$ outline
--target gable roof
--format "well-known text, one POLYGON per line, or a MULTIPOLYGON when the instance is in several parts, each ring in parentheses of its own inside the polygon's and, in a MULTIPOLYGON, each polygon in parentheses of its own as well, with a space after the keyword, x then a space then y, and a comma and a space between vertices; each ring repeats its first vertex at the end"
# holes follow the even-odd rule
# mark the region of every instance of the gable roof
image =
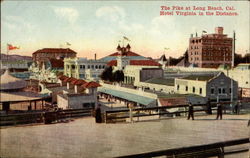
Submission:
POLYGON ((84 81, 86 80, 79 79, 78 80, 74 80, 70 83, 72 84, 77 85, 82 85, 88 82, 84 81))
POLYGON ((180 79, 190 80, 205 81, 211 80, 211 79, 215 77, 216 76, 211 74, 207 75, 208 74, 204 75, 191 75, 180 79))
POLYGON ((159 78, 154 78, 144 81, 147 83, 157 84, 170 86, 174 86, 175 84, 175 80, 173 79, 159 78))
POLYGON ((148 66, 160 66, 162 65, 158 63, 153 60, 130 60, 130 65, 138 65, 145 66, 143 65, 148 66))
POLYGON ((72 53, 76 54, 77 53, 69 48, 44 48, 39 50, 38 50, 33 53, 33 54, 42 53, 72 53))
POLYGON ((83 88, 96 88, 101 86, 99 83, 91 81, 92 82, 88 82, 82 85, 83 88))

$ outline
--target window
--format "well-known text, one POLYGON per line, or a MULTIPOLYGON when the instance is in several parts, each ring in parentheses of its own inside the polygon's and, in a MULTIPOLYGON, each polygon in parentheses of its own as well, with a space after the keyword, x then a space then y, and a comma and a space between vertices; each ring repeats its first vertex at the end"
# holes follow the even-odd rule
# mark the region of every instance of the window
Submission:
POLYGON ((88 65, 88 69, 90 69, 90 65, 88 65))
POLYGON ((81 79, 85 77, 85 74, 79 74, 79 76, 81 79))
POLYGON ((177 89, 178 91, 180 87, 181 86, 177 85, 177 89))
POLYGON ((226 92, 225 88, 222 88, 222 93, 225 94, 226 92))
POLYGON ((200 94, 202 94, 202 88, 200 88, 200 94))
POLYGON ((219 95, 220 94, 222 93, 222 89, 220 87, 218 90, 219 95))
POLYGON ((75 65, 72 65, 71 68, 74 69, 75 69, 75 65))
POLYGON ((98 65, 96 65, 95 68, 98 69, 98 65))
POLYGON ((91 65, 91 68, 94 69, 94 65, 91 65))
POLYGON ((186 91, 188 91, 188 86, 186 86, 186 91))
POLYGON ((193 93, 195 93, 195 87, 193 87, 193 93))
POLYGON ((229 91, 230 95, 232 93, 232 89, 230 87, 229 91))

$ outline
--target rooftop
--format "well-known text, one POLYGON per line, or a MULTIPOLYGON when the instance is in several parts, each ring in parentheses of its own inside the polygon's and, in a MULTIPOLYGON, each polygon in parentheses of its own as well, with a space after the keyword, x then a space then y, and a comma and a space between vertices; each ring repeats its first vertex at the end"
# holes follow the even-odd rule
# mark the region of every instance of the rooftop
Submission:
POLYGON ((42 53, 72 53, 76 54, 77 53, 69 48, 42 48, 44 49, 40 49, 33 53, 33 54, 42 53))
POLYGON ((150 79, 144 82, 148 83, 157 84, 170 86, 174 86, 175 82, 175 80, 173 79, 159 78, 154 78, 150 79))
POLYGON ((192 75, 188 76, 180 79, 190 80, 205 81, 207 81, 215 77, 214 75, 192 75))

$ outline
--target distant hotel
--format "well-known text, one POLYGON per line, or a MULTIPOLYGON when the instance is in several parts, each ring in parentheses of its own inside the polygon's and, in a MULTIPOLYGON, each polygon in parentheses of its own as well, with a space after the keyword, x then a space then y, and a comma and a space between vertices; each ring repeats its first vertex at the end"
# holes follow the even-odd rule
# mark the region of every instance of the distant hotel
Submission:
POLYGON ((77 53, 74 51, 68 48, 46 48, 38 50, 32 54, 33 60, 35 62, 40 65, 41 64, 44 62, 46 62, 50 60, 51 59, 59 59, 63 60, 64 58, 75 57, 77 53))
POLYGON ((226 34, 223 34, 223 27, 216 27, 215 29, 215 33, 213 34, 205 34, 200 37, 193 37, 193 35, 191 35, 191 37, 189 41, 188 60, 189 62, 195 66, 207 68, 217 68, 219 65, 224 64, 230 65, 232 61, 232 38, 228 38, 226 34))

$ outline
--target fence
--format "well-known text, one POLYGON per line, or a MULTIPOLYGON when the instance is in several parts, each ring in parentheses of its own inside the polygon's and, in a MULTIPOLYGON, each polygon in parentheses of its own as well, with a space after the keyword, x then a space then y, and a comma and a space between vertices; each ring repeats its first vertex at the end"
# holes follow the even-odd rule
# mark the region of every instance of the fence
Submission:
POLYGON ((184 158, 203 157, 208 157, 217 156, 222 158, 224 155, 237 153, 250 151, 249 150, 247 147, 243 149, 242 148, 237 150, 226 152, 225 151, 225 147, 229 147, 239 145, 245 144, 249 143, 249 138, 244 138, 242 139, 233 140, 222 142, 214 143, 210 144, 202 145, 187 147, 171 149, 150 152, 123 156, 119 156, 119 158, 148 158, 160 156, 164 156, 168 158, 184 158))
MULTIPOLYGON (((20 124, 39 123, 43 122, 44 120, 44 112, 40 111, 38 112, 27 112, 15 114, 1 114, 0 117, 0 126, 15 125, 20 124)), ((50 118, 53 117, 52 120, 58 119, 75 118, 80 117, 91 116, 92 114, 92 108, 87 108, 83 109, 68 109, 60 111, 48 111, 47 110, 46 115, 50 117, 50 118)))
MULTIPOLYGON (((176 106, 172 106, 154 107, 136 108, 132 110, 133 112, 133 118, 137 118, 139 120, 140 117, 148 116, 152 116, 159 115, 159 117, 163 116, 164 115, 173 115, 178 116, 183 113, 188 113, 188 105, 174 105, 176 106), (172 112, 166 111, 171 109, 176 109, 174 110, 176 111, 172 112)), ((107 123, 124 122, 126 118, 129 118, 129 109, 122 109, 118 110, 109 110, 105 111, 104 116, 106 124, 107 123)), ((195 109, 192 111, 197 112, 207 111, 207 106, 203 105, 192 105, 195 107, 199 107, 199 109, 195 109)), ((214 104, 210 106, 212 107, 216 106, 214 104)), ((215 109, 210 109, 213 110, 217 110, 215 109)))

